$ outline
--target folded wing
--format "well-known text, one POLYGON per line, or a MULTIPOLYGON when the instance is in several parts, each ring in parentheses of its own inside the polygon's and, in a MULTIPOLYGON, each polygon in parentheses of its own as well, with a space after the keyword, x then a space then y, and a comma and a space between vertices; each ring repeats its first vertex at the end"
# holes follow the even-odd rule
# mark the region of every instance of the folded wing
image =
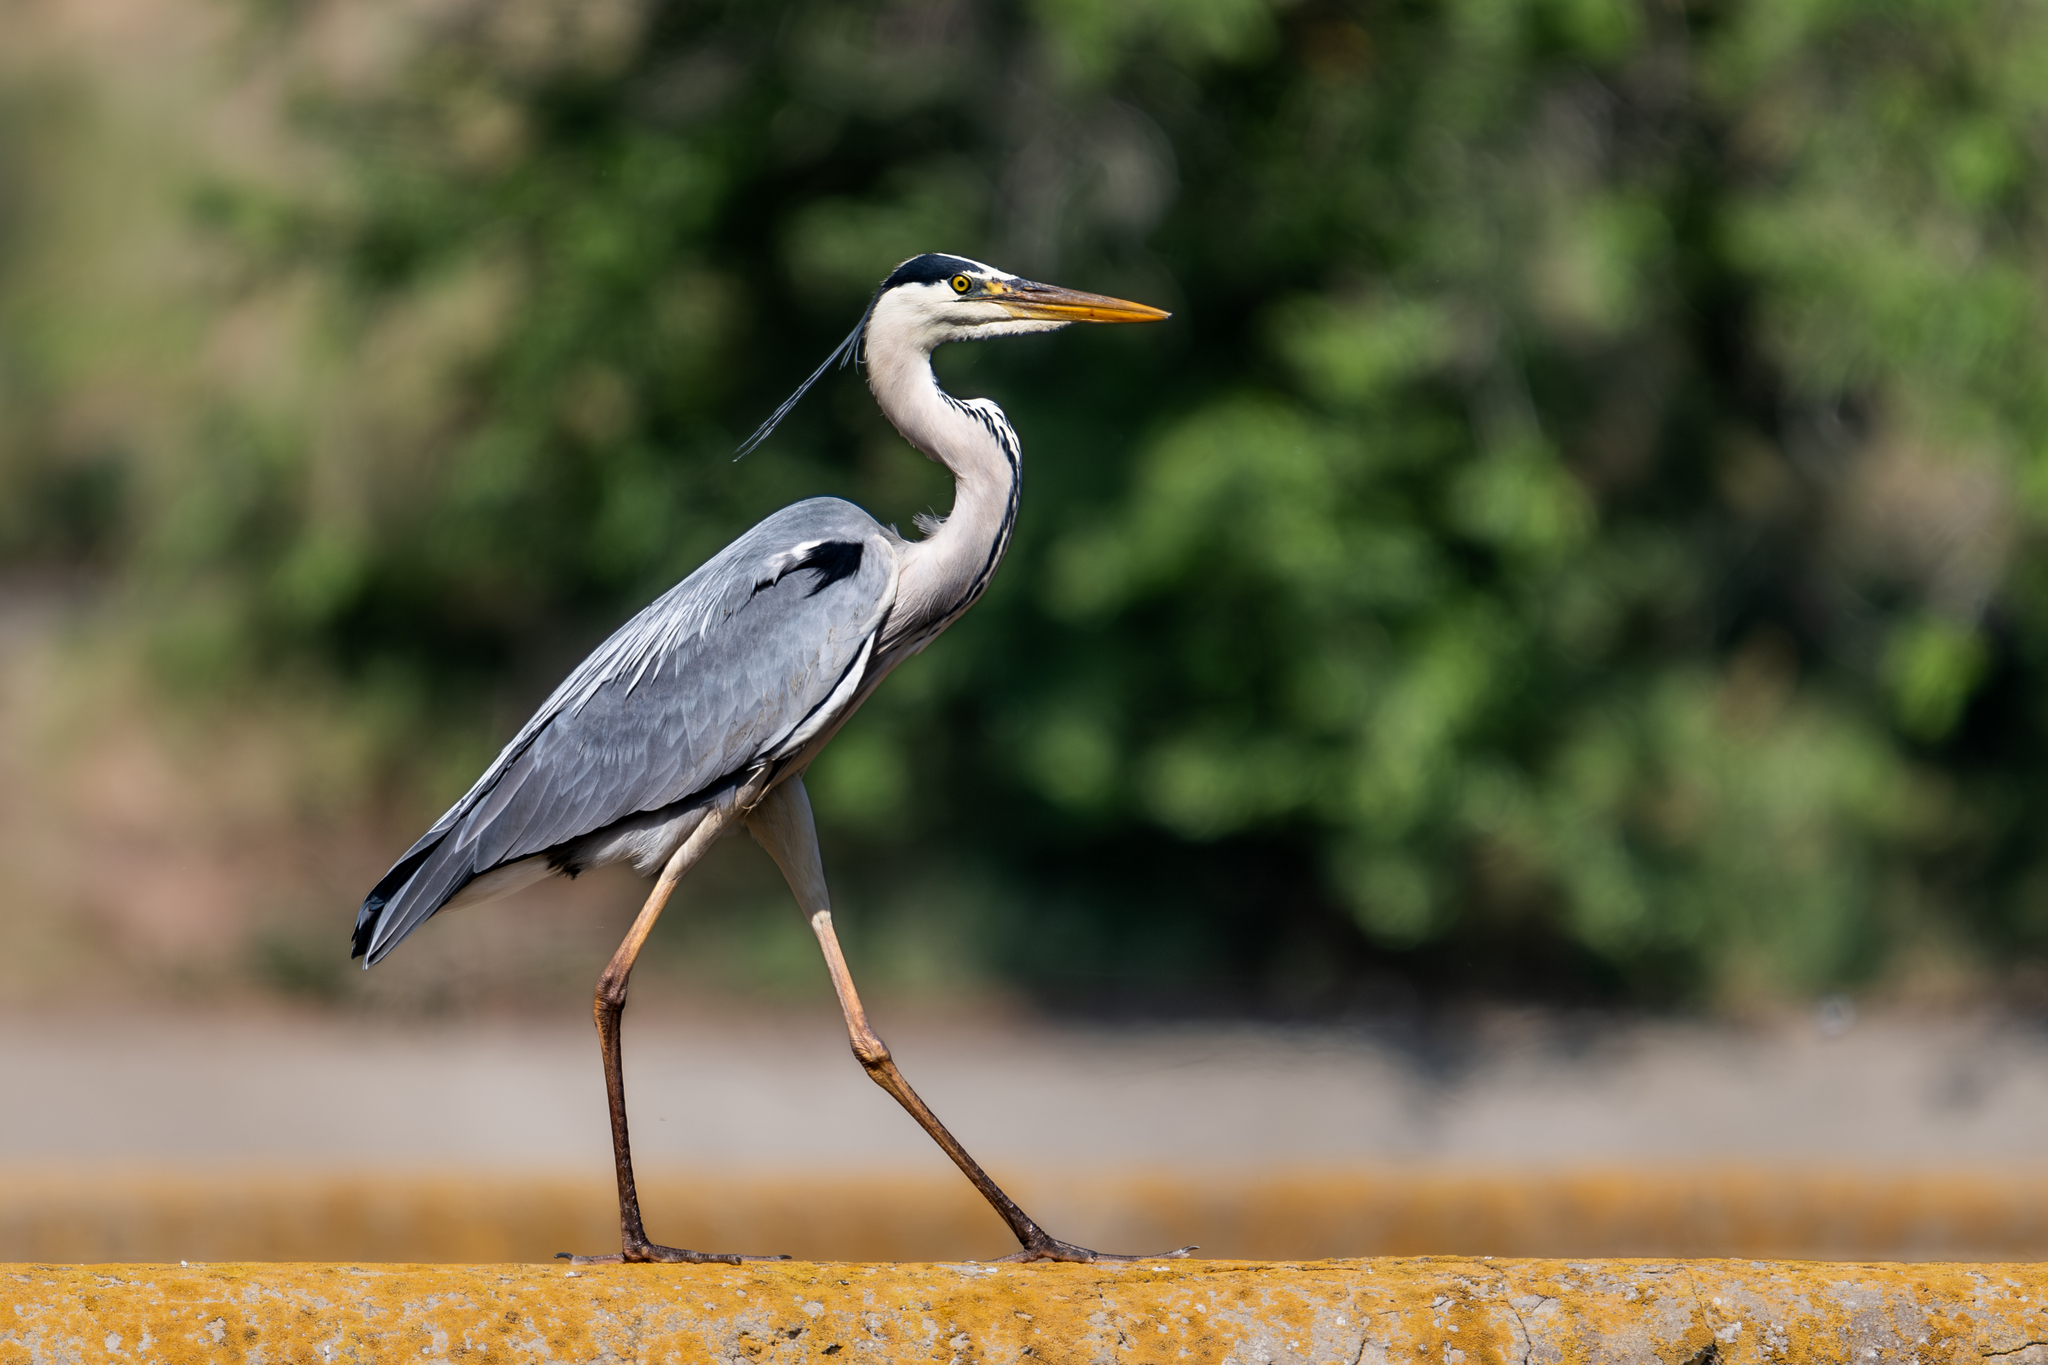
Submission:
POLYGON ((506 864, 557 849, 624 819, 688 801, 773 758, 856 696, 855 676, 872 658, 872 642, 893 603, 896 581, 894 541, 867 513, 839 499, 811 499, 784 509, 756 526, 619 629, 568 676, 468 792, 397 862, 365 900, 356 924, 352 954, 377 961, 474 878, 506 864))

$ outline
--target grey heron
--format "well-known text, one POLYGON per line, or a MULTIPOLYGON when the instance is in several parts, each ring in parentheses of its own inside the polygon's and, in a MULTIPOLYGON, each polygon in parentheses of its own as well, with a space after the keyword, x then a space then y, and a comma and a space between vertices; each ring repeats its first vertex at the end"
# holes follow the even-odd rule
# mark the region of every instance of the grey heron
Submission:
POLYGON ((810 498, 770 515, 630 620, 572 671, 469 790, 396 862, 361 904, 351 948, 368 969, 437 911, 505 896, 547 877, 623 860, 658 878, 631 928, 598 980, 594 1008, 607 1086, 621 1218, 621 1254, 576 1260, 736 1262, 741 1258, 659 1246, 646 1238, 633 1177, 621 1066, 620 1024, 634 961, 679 880, 719 836, 742 824, 777 862, 819 942, 857 1060, 945 1151, 1020 1240, 1014 1260, 1123 1261, 1050 1237, 989 1177, 912 1089, 866 1016, 837 940, 803 772, 890 670, 923 649, 981 596, 1005 553, 1020 503, 1021 444, 1001 409, 987 398, 959 400, 938 386, 929 358, 944 343, 1055 330, 1076 322, 1147 323, 1170 315, 1146 305, 1030 281, 963 257, 928 253, 903 262, 881 283, 856 328, 741 449, 754 447, 832 365, 864 357, 868 384, 882 411, 909 443, 954 475, 955 501, 944 519, 920 518, 921 539, 909 540, 842 499, 810 498))

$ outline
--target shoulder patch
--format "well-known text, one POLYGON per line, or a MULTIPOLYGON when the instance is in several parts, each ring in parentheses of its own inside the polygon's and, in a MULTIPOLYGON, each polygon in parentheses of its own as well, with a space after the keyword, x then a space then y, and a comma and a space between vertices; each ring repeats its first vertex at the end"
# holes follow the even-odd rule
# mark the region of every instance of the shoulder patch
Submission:
POLYGON ((811 570, 817 577, 807 596, 814 596, 833 584, 858 573, 863 563, 865 548, 861 542, 826 539, 799 545, 776 556, 767 563, 753 585, 752 593, 756 594, 776 584, 792 573, 811 570))
POLYGON ((858 572, 863 561, 865 547, 861 543, 831 540, 818 545, 792 567, 792 571, 812 570, 818 576, 808 596, 814 596, 833 584, 858 572))

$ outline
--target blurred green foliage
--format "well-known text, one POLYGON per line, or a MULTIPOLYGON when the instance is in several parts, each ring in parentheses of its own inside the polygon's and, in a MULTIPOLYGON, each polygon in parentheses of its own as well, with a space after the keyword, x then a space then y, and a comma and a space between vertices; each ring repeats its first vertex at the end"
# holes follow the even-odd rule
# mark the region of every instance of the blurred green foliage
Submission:
POLYGON ((2048 810, 2048 247, 2048 9, 2017 3, 1545 0, 921 0, 917 3, 503 0, 390 10, 376 76, 349 75, 332 7, 284 4, 252 13, 244 61, 286 71, 322 161, 291 176, 215 178, 191 206, 225 250, 224 298, 300 300, 322 339, 300 382, 212 406, 187 456, 148 469, 15 458, 7 541, 16 557, 98 552, 154 596, 201 681, 316 663, 409 716, 398 734, 457 733, 472 763, 609 627, 775 505, 838 493, 899 524, 950 495, 845 374, 822 386, 761 452, 734 464, 733 446, 840 337, 893 263, 932 248, 1174 309, 1173 322, 942 353, 945 382, 1001 401, 1026 442, 1029 493, 1015 549, 989 598, 878 696, 819 764, 812 783, 843 898, 1045 992, 1335 1001, 1394 977, 1477 992, 1668 1002, 1868 983, 1937 957, 1995 969, 2048 947, 2048 870, 2034 833, 2048 810))

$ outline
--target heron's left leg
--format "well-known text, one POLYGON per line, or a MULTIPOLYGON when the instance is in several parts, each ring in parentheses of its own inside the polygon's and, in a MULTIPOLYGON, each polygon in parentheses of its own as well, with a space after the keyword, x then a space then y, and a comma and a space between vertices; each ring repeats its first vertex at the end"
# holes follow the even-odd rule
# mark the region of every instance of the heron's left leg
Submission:
MULTIPOLYGON (((748 829, 778 863, 818 939, 846 1021, 852 1051, 870 1077, 902 1106, 952 1160, 1016 1235, 1023 1250, 1005 1260, 1124 1261, 1161 1258, 1104 1254, 1063 1242, 1044 1231, 994 1182, 916 1093, 895 1063, 889 1049, 869 1023, 836 938, 811 809, 800 776, 793 776, 769 792, 745 817, 748 829)), ((1187 1257, 1195 1248, 1191 1246, 1160 1254, 1164 1257, 1187 1257)))
MULTIPOLYGON (((621 1218, 621 1253, 607 1256, 577 1256, 564 1252, 557 1255, 578 1264, 658 1261, 695 1263, 718 1262, 736 1265, 745 1260, 785 1260, 789 1257, 706 1253, 654 1244, 645 1235, 631 1156, 621 1056, 621 1024, 632 966, 678 882, 737 816, 737 799, 731 807, 710 810, 672 853, 629 932, 600 977, 595 994, 593 1011, 603 1057, 621 1218)), ((742 790, 738 799, 745 799, 752 794, 742 790)))

